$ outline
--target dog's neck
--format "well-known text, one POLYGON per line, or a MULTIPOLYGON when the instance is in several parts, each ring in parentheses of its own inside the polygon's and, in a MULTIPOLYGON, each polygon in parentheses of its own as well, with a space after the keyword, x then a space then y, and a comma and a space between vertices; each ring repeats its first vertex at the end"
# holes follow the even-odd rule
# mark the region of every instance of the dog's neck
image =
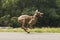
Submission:
POLYGON ((33 17, 36 21, 38 18, 34 13, 33 17))

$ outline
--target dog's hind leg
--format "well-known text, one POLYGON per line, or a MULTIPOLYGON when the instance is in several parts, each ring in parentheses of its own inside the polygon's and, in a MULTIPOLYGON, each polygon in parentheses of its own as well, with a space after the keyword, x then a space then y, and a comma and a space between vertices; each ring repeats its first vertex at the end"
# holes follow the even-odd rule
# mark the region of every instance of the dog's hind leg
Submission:
POLYGON ((23 20, 22 25, 22 30, 23 28, 25 32, 29 33, 31 33, 27 31, 29 30, 25 27, 25 20, 23 20))

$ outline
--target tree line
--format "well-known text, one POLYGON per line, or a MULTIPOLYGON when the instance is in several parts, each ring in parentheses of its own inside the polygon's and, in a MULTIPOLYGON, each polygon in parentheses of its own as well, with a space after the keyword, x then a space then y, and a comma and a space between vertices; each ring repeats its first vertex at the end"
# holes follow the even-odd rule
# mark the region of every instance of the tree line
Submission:
POLYGON ((43 27, 47 26, 46 27, 48 26, 53 27, 51 26, 55 27, 59 27, 60 25, 60 0, 0 0, 0 26, 7 26, 5 25, 9 26, 16 27, 21 25, 17 22, 17 17, 24 14, 31 15, 33 15, 36 9, 37 9, 44 13, 43 17, 38 19, 38 21, 36 25, 34 25, 40 27, 45 26, 43 27))

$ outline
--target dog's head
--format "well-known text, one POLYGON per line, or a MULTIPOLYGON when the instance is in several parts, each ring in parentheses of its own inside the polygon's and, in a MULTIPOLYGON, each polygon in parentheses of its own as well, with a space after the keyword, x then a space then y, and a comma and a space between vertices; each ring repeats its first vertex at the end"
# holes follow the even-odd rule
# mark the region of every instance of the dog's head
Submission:
POLYGON ((37 10, 35 12, 35 16, 38 17, 43 17, 43 13, 42 13, 37 10))

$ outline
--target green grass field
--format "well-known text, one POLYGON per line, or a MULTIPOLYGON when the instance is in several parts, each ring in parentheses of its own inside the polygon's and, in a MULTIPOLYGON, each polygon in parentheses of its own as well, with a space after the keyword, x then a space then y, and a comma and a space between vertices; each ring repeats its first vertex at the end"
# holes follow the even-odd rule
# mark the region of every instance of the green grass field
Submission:
MULTIPOLYGON (((38 32, 42 33, 43 32, 54 33, 60 33, 60 28, 36 28, 32 29, 27 30, 33 32, 38 32)), ((20 28, 0 28, 0 32, 24 32, 24 30, 20 28)))

